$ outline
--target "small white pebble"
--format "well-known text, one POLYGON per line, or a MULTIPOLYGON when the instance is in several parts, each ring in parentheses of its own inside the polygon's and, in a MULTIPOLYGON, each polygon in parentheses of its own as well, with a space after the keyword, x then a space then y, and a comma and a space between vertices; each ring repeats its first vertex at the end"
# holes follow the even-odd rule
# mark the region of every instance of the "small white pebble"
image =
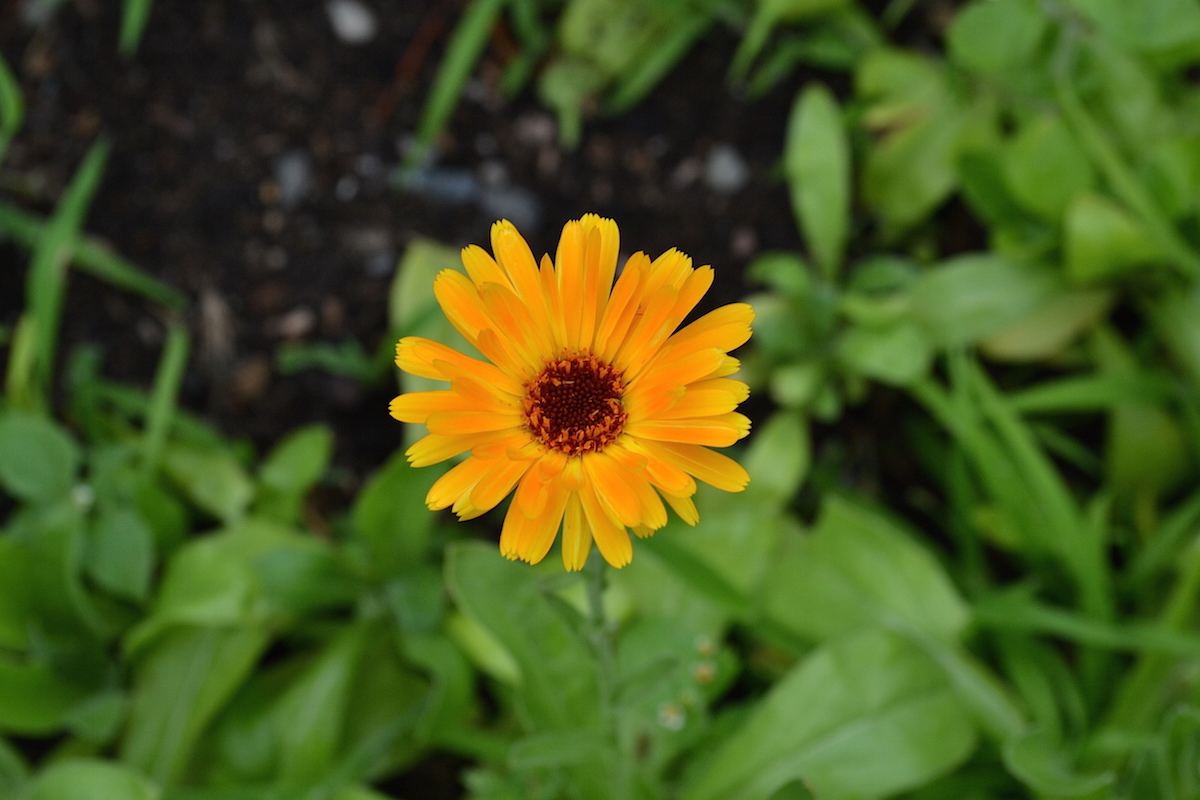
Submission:
POLYGON ((354 45, 366 44, 375 37, 378 26, 375 14, 368 6, 358 0, 330 0, 326 5, 327 13, 336 36, 344 43, 354 45))

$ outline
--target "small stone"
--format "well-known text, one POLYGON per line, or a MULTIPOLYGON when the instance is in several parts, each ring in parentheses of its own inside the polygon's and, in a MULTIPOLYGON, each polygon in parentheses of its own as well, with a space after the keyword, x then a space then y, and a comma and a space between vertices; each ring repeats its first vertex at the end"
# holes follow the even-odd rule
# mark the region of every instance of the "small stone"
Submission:
POLYGON ((378 23, 374 12, 367 6, 358 0, 329 0, 326 9, 333 31, 341 42, 352 45, 360 45, 371 41, 377 33, 378 23))
POLYGON ((276 245, 268 248, 264 254, 263 259, 264 266, 271 271, 278 271, 282 270, 287 266, 288 260, 288 256, 286 250, 281 246, 276 245))
POLYGON ((538 228, 541 215, 540 201, 535 193, 523 187, 514 185, 482 190, 479 200, 479 207, 486 217, 494 219, 506 219, 512 222, 519 230, 532 232, 538 228))
POLYGON ((359 191, 359 180, 353 175, 348 174, 342 176, 336 184, 334 192, 336 199, 342 202, 348 202, 354 199, 357 195, 359 191))
POLYGON ((395 182, 402 190, 421 195, 430 200, 450 204, 461 204, 475 200, 479 195, 480 190, 479 183, 475 176, 466 170, 449 168, 420 168, 413 170, 399 171, 395 178, 395 182))
POLYGON ((737 150, 729 144, 722 143, 714 146, 709 152, 704 169, 704 180, 713 192, 723 195, 730 195, 742 189, 750 180, 750 171, 745 161, 737 150))
POLYGON ((313 310, 305 306, 301 306, 290 311, 278 318, 268 323, 269 333, 288 339, 299 339, 311 332, 317 321, 317 315, 313 310))
POLYGON ((375 278, 385 278, 393 273, 397 265, 397 256, 395 252, 389 249, 373 253, 367 257, 364 263, 364 270, 368 277, 375 278))
POLYGON ((274 176, 280 204, 287 208, 296 207, 305 197, 311 188, 313 180, 313 165, 310 155, 305 150, 293 149, 282 154, 274 161, 274 176))

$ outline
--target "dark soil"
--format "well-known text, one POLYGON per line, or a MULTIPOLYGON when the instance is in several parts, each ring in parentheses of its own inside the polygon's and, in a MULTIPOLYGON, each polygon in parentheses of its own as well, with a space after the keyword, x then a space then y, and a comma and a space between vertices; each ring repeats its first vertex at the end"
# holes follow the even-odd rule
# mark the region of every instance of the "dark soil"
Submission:
MULTIPOLYGON (((19 77, 28 107, 27 119, 5 162, 9 199, 47 214, 91 144, 102 134, 112 140, 112 154, 85 228, 144 269, 191 297, 187 321, 194 343, 183 403, 227 432, 266 446, 300 423, 330 421, 338 432, 338 462, 361 476, 394 449, 398 431, 384 409, 394 386, 369 387, 315 369, 289 376, 278 371, 274 357, 282 343, 356 340, 373 352, 384 337, 386 296, 397 258, 415 236, 452 244, 487 243, 489 226, 501 213, 524 218, 522 230, 537 253, 553 251, 562 222, 591 210, 617 219, 625 251, 644 249, 653 256, 674 245, 718 270, 708 306, 738 298, 747 290, 740 277, 747 260, 762 249, 797 249, 799 242, 776 164, 795 82, 754 103, 735 95, 724 78, 736 40, 718 28, 644 103, 618 119, 589 121, 580 147, 564 152, 556 142, 554 120, 528 91, 510 102, 498 93, 502 46, 488 52, 439 146, 438 175, 502 189, 486 202, 464 202, 398 190, 392 177, 415 130, 422 103, 462 2, 375 2, 379 31, 367 45, 344 45, 333 33, 323 3, 288 0, 157 0, 137 57, 124 61, 116 52, 119 2, 74 0, 38 26, 23 20, 21 2, 8 2, 0 15, 0 50, 19 77), (704 161, 717 144, 731 145, 749 168, 749 183, 732 194, 717 194, 703 180, 704 161), (280 184, 295 165, 310 169, 311 179, 299 192, 280 184)), ((62 352, 86 340, 102 345, 105 375, 148 386, 164 333, 154 305, 74 274, 68 296, 62 352)), ((23 252, 0 250, 5 263, 0 321, 11 324, 22 305, 23 252)))

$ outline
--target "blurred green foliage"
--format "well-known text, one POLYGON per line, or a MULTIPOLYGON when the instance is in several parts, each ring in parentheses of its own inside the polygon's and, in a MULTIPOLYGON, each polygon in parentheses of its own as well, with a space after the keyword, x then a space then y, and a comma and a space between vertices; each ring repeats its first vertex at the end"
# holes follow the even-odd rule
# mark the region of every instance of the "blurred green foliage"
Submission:
MULTIPOLYGON (((0 422, 0 795, 31 799, 364 800, 386 797, 374 787, 442 752, 466 760, 462 780, 472 800, 681 797, 687 800, 1104 798, 1182 800, 1198 796, 1200 523, 1200 86, 1200 5, 1191 0, 971 0, 957 9, 936 55, 889 44, 912 3, 894 0, 877 20, 851 0, 763 0, 756 2, 478 0, 463 14, 420 130, 428 142, 445 123, 497 20, 508 19, 522 48, 505 79, 514 90, 535 74, 568 139, 579 134, 589 107, 616 113, 636 102, 715 23, 744 32, 729 72, 755 92, 797 86, 780 157, 804 251, 762 254, 752 266, 758 322, 743 374, 777 407, 740 455, 754 479, 744 495, 701 492, 699 526, 672 525, 639 545, 633 565, 607 576, 604 622, 587 614, 585 578, 510 562, 421 505, 437 469, 412 471, 399 454, 374 473, 347 510, 321 510, 309 495, 327 479, 336 433, 320 425, 298 430, 261 458, 176 407, 189 341, 172 314, 182 299, 81 232, 108 150, 98 143, 46 220, 0 201, 0 232, 30 250, 24 314, 10 335, 0 422), (61 364, 56 340, 65 285, 79 268, 164 306, 168 326, 156 380, 148 393, 104 379, 95 350, 82 347, 61 364), (867 426, 904 468, 904 481, 854 461, 852 430, 867 426), (845 73, 845 95, 796 75, 801 66, 845 73), (892 398, 885 419, 870 418, 877 397, 892 398)), ((389 300, 392 334, 454 340, 431 295, 432 276, 458 262, 454 250, 419 240, 407 250, 389 300)), ((282 367, 322 366, 367 379, 391 356, 330 346, 279 354, 282 367)), ((0 145, 21 128, 22 101, 9 71, 0 66, 0 145)))

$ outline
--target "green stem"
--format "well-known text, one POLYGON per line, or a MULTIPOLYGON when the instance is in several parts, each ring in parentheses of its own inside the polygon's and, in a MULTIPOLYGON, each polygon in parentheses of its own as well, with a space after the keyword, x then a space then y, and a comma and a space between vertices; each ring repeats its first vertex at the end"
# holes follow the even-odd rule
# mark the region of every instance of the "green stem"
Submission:
POLYGON ((613 755, 612 796, 622 798, 629 797, 630 777, 628 766, 621 743, 617 722, 616 686, 617 680, 612 626, 607 619, 604 606, 604 593, 606 562, 597 553, 585 565, 587 598, 589 613, 589 638, 596 657, 598 690, 601 709, 601 721, 609 739, 613 755))

